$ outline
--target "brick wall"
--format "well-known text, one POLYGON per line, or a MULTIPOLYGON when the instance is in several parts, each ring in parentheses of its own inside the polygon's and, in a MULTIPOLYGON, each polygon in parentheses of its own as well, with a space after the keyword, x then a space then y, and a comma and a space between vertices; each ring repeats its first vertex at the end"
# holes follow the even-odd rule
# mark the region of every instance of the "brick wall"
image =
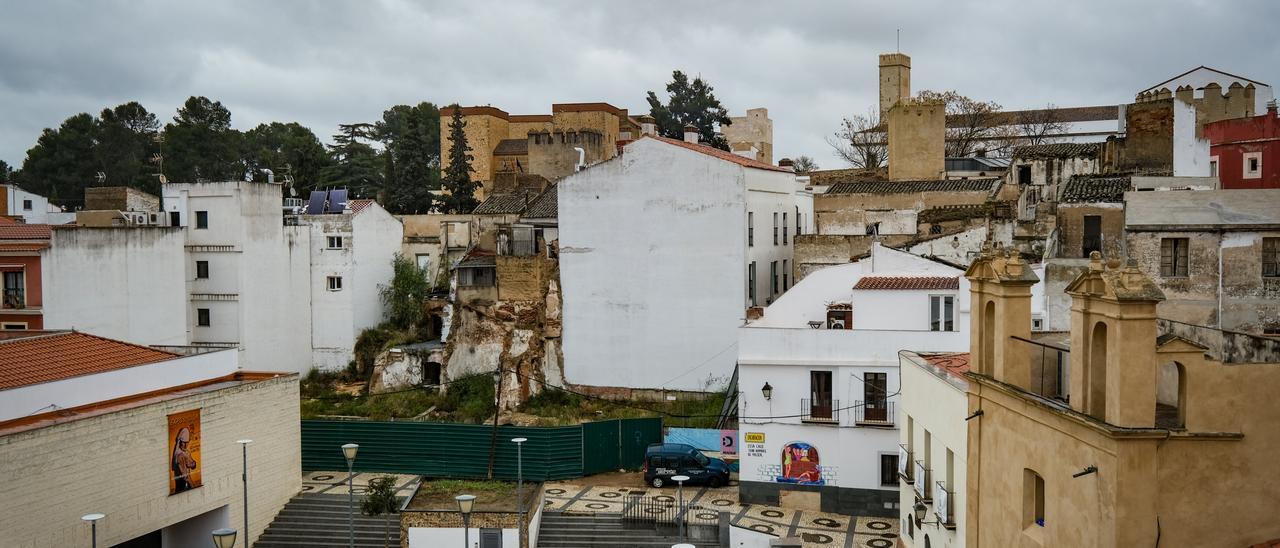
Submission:
POLYGON ((301 489, 300 432, 297 375, 286 375, 272 379, 248 383, 0 437, 0 475, 5 481, 4 497, 0 497, 0 528, 3 546, 28 548, 88 546, 91 529, 78 518, 93 511, 107 514, 98 524, 99 546, 111 546, 227 505, 232 528, 242 529, 241 447, 234 440, 248 438, 255 440, 249 448, 250 503, 252 538, 257 538, 284 504, 301 489), (171 497, 168 493, 167 414, 201 408, 203 486, 171 497))

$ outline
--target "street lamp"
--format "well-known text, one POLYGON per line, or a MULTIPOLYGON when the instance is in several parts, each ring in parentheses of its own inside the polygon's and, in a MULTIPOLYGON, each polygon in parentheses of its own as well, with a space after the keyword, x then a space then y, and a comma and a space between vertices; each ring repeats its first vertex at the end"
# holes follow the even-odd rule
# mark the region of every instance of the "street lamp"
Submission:
POLYGON ((474 495, 464 494, 455 497, 464 523, 464 548, 470 548, 469 535, 469 517, 473 507, 476 498, 474 495))
POLYGON ((518 532, 520 545, 524 546, 524 513, 522 483, 522 444, 528 440, 522 436, 511 440, 513 443, 517 444, 518 457, 517 480, 517 509, 520 520, 518 527, 518 532))
POLYGON ((91 523, 91 548, 96 548, 96 522, 106 516, 101 513, 90 513, 92 514, 86 514, 80 518, 84 521, 91 523))
POLYGON ((773 392, 773 388, 767 381, 762 388, 762 393, 763 397, 767 400, 771 400, 772 392, 773 392))
POLYGON ((683 513, 684 509, 683 494, 682 486, 684 482, 690 479, 687 475, 677 475, 670 478, 678 483, 678 505, 676 515, 677 519, 676 526, 677 526, 678 540, 683 541, 684 531, 683 525, 684 517, 683 513))
POLYGON ((242 439, 235 442, 242 446, 242 468, 243 498, 244 528, 245 535, 244 540, 244 547, 249 548, 250 541, 249 524, 248 498, 247 473, 247 446, 253 441, 249 439, 242 439))
POLYGON ((232 548, 235 543, 237 532, 235 529, 227 528, 221 528, 216 530, 212 531, 212 537, 215 548, 232 548))
POLYGON ((353 473, 353 466, 359 446, 358 444, 353 443, 349 443, 341 446, 342 451, 348 465, 348 476, 349 506, 348 511, 349 533, 349 547, 354 548, 354 541, 353 508, 354 504, 353 473))

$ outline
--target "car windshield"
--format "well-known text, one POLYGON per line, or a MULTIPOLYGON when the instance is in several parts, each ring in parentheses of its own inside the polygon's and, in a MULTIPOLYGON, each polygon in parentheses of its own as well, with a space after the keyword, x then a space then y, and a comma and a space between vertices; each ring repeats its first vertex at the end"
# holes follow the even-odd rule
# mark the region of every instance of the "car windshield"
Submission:
POLYGON ((694 453, 694 457, 698 464, 702 466, 706 466, 709 462, 709 458, 704 455, 700 453, 694 453))

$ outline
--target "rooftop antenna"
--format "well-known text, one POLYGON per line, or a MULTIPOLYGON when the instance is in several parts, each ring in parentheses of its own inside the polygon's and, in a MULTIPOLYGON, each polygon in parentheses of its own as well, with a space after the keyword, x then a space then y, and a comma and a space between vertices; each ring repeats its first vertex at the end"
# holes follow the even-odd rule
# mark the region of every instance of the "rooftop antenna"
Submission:
POLYGON ((900 46, 900 33, 901 29, 899 28, 900 29, 896 29, 896 47, 897 53, 901 53, 900 46))

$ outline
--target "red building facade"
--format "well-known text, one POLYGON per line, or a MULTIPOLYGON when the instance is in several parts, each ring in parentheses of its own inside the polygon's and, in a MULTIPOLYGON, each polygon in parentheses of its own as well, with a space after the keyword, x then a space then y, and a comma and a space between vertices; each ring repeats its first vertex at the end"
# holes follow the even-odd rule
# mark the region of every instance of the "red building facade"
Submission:
POLYGON ((49 225, 31 225, 18 223, 0 217, 0 330, 43 329, 41 251, 48 247, 51 235, 49 225))
POLYGON ((1280 119, 1273 101, 1264 115, 1254 117, 1224 120, 1204 125, 1203 136, 1210 141, 1211 172, 1217 174, 1222 189, 1280 189, 1280 119))

